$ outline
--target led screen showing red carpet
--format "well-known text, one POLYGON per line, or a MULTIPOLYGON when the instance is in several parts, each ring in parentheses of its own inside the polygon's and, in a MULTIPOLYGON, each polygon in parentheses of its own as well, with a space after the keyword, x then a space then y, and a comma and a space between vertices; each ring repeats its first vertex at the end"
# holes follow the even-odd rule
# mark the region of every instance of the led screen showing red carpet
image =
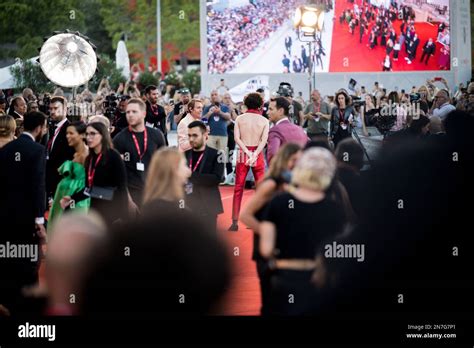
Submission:
POLYGON ((310 45, 299 41, 292 19, 296 8, 301 5, 306 4, 306 0, 215 0, 207 2, 207 58, 209 74, 236 73, 308 73, 311 61, 315 72, 364 72, 450 70, 450 53, 449 0, 316 0, 324 10, 324 27, 322 32, 317 34, 317 40, 310 45))

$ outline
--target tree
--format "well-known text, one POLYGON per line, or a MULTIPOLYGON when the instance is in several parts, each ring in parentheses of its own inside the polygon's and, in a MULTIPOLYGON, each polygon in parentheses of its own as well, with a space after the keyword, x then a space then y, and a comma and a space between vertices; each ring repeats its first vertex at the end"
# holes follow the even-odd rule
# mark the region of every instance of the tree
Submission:
POLYGON ((38 53, 37 49, 41 47, 44 37, 51 36, 54 31, 62 31, 66 29, 83 32, 85 27, 85 17, 83 12, 79 10, 78 5, 79 0, 39 0, 35 1, 25 0, 2 0, 0 3, 0 36, 2 39, 0 46, 7 47, 0 49, 0 58, 11 58, 18 57, 24 59, 36 56, 38 53))
POLYGON ((98 64, 98 70, 91 80, 89 82, 89 89, 96 92, 102 78, 107 78, 112 89, 116 90, 121 82, 125 84, 126 80, 122 74, 122 69, 117 69, 116 66, 115 61, 108 56, 104 54, 99 56, 100 60, 98 64))
POLYGON ((101 1, 93 0, 83 0, 79 2, 79 8, 82 13, 86 13, 88 15, 85 18, 85 31, 83 34, 90 38, 92 43, 97 47, 97 52, 100 54, 104 54, 108 56, 112 56, 116 54, 112 46, 112 40, 107 31, 104 25, 103 20, 101 13, 102 4, 101 1))
POLYGON ((21 61, 20 64, 14 66, 10 68, 10 70, 14 79, 15 88, 22 89, 27 87, 31 88, 36 93, 52 92, 56 86, 52 82, 48 80, 41 69, 40 65, 32 62, 28 60, 25 61, 21 61))
POLYGON ((143 61, 145 68, 148 68, 150 58, 154 53, 156 49, 156 11, 156 0, 135 0, 133 3, 125 0, 102 0, 102 6, 101 13, 103 17, 105 26, 109 34, 112 38, 114 50, 117 46, 117 44, 123 34, 128 37, 127 47, 131 56, 136 55, 139 60, 143 61))
POLYGON ((195 46, 199 46, 200 35, 199 12, 199 1, 185 0, 162 0, 162 21, 161 25, 162 33, 163 47, 172 44, 177 50, 180 57, 180 63, 183 71, 187 71, 187 63, 188 59, 185 52, 191 47, 195 46))

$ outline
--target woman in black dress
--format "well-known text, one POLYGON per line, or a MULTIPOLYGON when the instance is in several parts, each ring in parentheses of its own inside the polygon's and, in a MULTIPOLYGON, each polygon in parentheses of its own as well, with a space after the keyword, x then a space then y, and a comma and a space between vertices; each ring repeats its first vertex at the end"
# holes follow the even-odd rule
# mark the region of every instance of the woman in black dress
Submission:
POLYGON ((90 208, 97 211, 105 220, 109 225, 127 216, 128 200, 127 180, 125 166, 119 153, 112 148, 113 147, 108 129, 104 124, 97 122, 88 124, 86 131, 86 140, 89 147, 89 154, 86 159, 84 165, 86 172, 86 188, 70 196, 66 196, 61 199, 61 206, 64 210, 67 207, 73 209, 74 205, 72 202, 78 202, 90 197, 91 201, 90 208))
POLYGON ((258 249, 260 240, 259 231, 259 225, 269 201, 278 193, 285 191, 291 179, 291 172, 302 153, 299 145, 291 143, 287 143, 281 147, 271 161, 269 170, 264 179, 257 187, 256 191, 242 211, 239 219, 254 231, 254 243, 252 259, 256 262, 258 277, 259 275, 262 302, 261 315, 266 315, 268 311, 268 305, 267 303, 270 285, 269 280, 270 273, 267 260, 261 256, 258 249))
POLYGON ((289 192, 282 193, 273 198, 268 205, 259 228, 260 238, 260 252, 262 256, 272 261, 272 273, 270 277, 270 288, 266 302, 269 315, 306 315, 315 301, 317 293, 310 280, 315 267, 315 256, 318 249, 329 243, 343 231, 344 217, 341 207, 333 201, 326 197, 326 191, 332 182, 336 168, 336 160, 329 150, 322 148, 309 148, 298 161, 293 172, 291 184, 296 187, 289 192))

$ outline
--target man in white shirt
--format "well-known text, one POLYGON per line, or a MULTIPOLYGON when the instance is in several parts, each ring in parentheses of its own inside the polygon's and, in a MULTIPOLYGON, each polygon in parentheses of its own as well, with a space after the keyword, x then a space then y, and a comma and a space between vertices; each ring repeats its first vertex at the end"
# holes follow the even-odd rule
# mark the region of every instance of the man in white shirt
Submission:
POLYGON ((442 122, 443 121, 451 111, 455 110, 455 108, 449 101, 449 95, 447 91, 443 89, 437 92, 433 106, 434 108, 432 111, 432 116, 436 116, 440 118, 442 122))
POLYGON ((178 142, 178 147, 180 151, 185 152, 193 147, 189 144, 188 132, 188 126, 191 122, 202 119, 201 118, 203 108, 203 104, 201 100, 197 99, 192 99, 187 106, 188 110, 188 114, 180 121, 177 128, 178 142))

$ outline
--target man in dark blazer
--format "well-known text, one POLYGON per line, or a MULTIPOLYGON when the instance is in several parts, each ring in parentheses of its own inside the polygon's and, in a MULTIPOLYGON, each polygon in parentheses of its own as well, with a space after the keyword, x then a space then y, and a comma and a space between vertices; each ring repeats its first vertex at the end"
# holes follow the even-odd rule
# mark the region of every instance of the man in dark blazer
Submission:
POLYGON ((200 121, 194 121, 189 124, 188 129, 189 142, 192 148, 184 153, 192 173, 190 180, 192 184, 192 193, 188 192, 187 201, 187 206, 195 213, 202 218, 204 222, 208 225, 210 230, 215 231, 216 227, 217 215, 223 213, 223 208, 219 188, 219 184, 222 180, 224 173, 224 153, 220 153, 216 150, 207 146, 208 132, 205 124, 200 121))
POLYGON ((45 199, 45 147, 37 143, 46 131, 46 116, 40 112, 29 112, 24 117, 24 132, 16 139, 4 146, 0 151, 0 181, 3 187, 0 203, 0 218, 4 225, 0 232, 0 244, 4 253, 0 259, 0 302, 12 312, 20 310, 25 303, 21 296, 21 289, 25 286, 36 284, 38 277, 38 269, 40 258, 39 246, 40 240, 46 237, 44 225, 45 199), (23 248, 23 255, 14 254, 5 255, 5 250, 11 250, 23 248))
POLYGON ((423 62, 425 59, 425 65, 428 65, 429 58, 433 55, 434 55, 436 46, 435 45, 432 38, 429 38, 429 39, 425 44, 423 48, 423 53, 420 62, 423 62), (425 58, 426 55, 426 60, 425 58))
POLYGON ((167 120, 167 116, 165 111, 163 107, 158 104, 158 100, 160 93, 159 89, 155 85, 151 85, 146 87, 145 91, 146 99, 146 119, 145 117, 146 126, 153 128, 159 129, 163 134, 165 138, 166 145, 168 145, 167 134, 167 126, 166 124, 167 120))
POLYGON ((72 160, 75 152, 74 148, 69 146, 67 140, 66 135, 67 127, 71 124, 67 118, 67 103, 66 99, 60 96, 56 96, 51 99, 50 106, 50 117, 53 124, 53 129, 50 129, 50 135, 47 147, 46 188, 47 198, 51 199, 53 198, 58 184, 61 179, 61 176, 58 171, 59 167, 67 160, 72 160))
POLYGON ((289 111, 290 103, 286 97, 278 97, 271 101, 269 105, 269 120, 275 125, 270 128, 268 138, 267 159, 267 163, 270 163, 272 158, 278 151, 280 147, 287 143, 294 143, 298 144, 303 148, 309 140, 303 128, 290 122, 288 115, 289 115, 289 111))

